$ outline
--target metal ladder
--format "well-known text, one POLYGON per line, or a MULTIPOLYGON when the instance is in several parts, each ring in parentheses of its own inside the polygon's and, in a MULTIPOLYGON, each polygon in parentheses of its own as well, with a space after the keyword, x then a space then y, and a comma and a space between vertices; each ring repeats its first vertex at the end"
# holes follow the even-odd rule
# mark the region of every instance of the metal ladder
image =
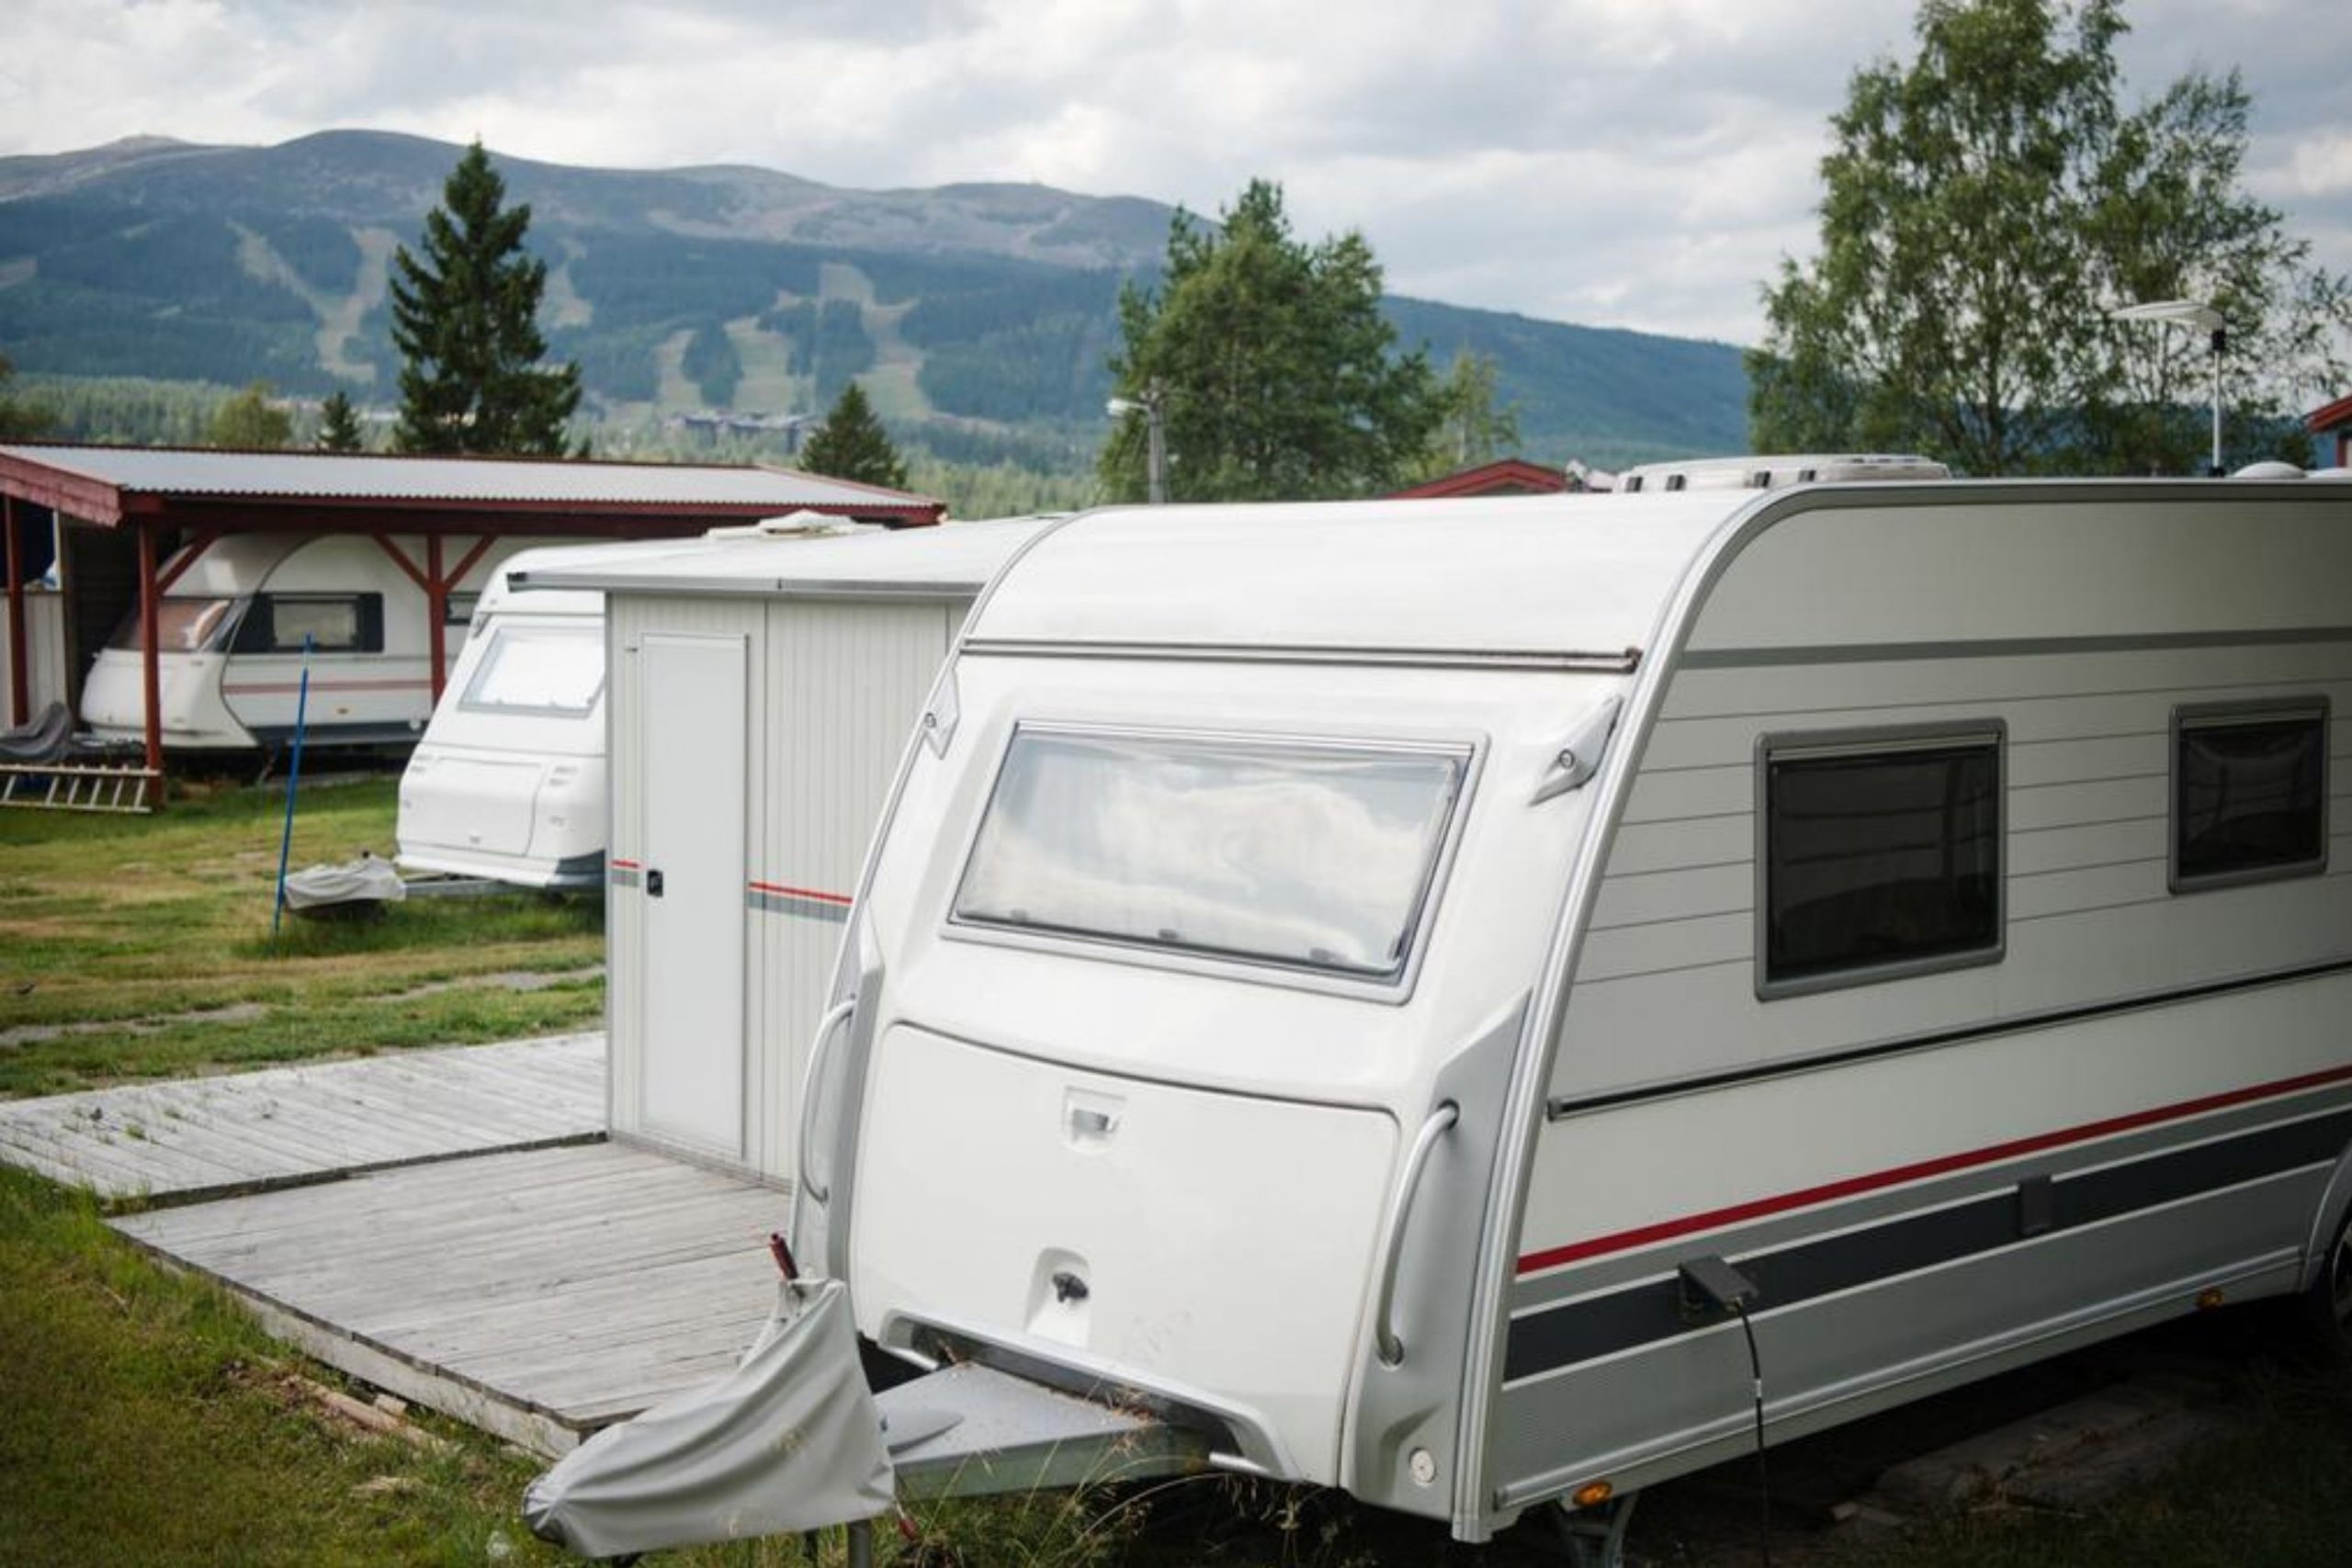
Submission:
POLYGON ((136 765, 81 762, 49 762, 41 763, 0 763, 0 807, 73 810, 144 814, 153 812, 162 777, 161 772, 136 765))

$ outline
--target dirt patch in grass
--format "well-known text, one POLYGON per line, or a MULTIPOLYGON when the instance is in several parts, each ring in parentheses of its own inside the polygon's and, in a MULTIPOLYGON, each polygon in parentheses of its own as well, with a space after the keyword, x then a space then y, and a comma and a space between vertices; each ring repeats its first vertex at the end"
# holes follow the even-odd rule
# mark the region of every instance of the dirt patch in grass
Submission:
POLYGON ((251 1022, 267 1016, 269 1009, 259 1003, 247 1002, 153 1019, 139 1019, 119 1022, 88 1022, 24 1025, 0 1032, 0 1049, 40 1043, 73 1035, 121 1030, 133 1033, 151 1033, 175 1024, 223 1024, 251 1022))

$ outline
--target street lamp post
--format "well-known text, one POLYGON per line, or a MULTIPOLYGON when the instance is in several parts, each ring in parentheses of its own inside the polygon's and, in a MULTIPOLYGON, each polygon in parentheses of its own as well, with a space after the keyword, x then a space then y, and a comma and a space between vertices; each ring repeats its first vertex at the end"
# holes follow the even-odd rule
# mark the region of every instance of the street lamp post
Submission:
POLYGON ((1147 418, 1148 457, 1148 501, 1153 506, 1166 503, 1166 456, 1163 412, 1164 392, 1161 384, 1156 379, 1148 386, 1140 399, 1113 398, 1107 402, 1107 412, 1116 418, 1141 412, 1147 418))
POLYGON ((2227 344, 2227 329, 2223 317, 2211 305, 2186 299, 2142 303, 2110 310, 2111 319, 2127 321, 2153 321, 2164 325, 2177 323, 2208 333, 2211 365, 2211 430, 2209 474, 2218 478, 2222 472, 2222 366, 2227 344))

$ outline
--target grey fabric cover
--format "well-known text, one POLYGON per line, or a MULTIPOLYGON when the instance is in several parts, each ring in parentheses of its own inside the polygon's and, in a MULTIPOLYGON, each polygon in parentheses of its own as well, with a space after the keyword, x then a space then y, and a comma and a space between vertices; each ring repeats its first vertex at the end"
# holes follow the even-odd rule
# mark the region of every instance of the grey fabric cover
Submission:
POLYGON ((404 886, 391 863, 365 852, 357 860, 334 865, 315 865, 288 876, 285 885, 286 907, 298 911, 349 903, 402 901, 406 896, 404 886))
POLYGON ((861 1370, 845 1287, 836 1280, 784 1284, 771 1322, 734 1374, 596 1434, 529 1485, 524 1515, 534 1534, 586 1557, 610 1557, 673 1547, 807 1530, 871 1518, 893 1506, 895 1478, 884 1444, 880 1417, 861 1370))
POLYGON ((0 762, 35 763, 55 761, 64 756, 72 748, 72 715, 63 702, 51 700, 41 712, 25 725, 0 730, 0 762))

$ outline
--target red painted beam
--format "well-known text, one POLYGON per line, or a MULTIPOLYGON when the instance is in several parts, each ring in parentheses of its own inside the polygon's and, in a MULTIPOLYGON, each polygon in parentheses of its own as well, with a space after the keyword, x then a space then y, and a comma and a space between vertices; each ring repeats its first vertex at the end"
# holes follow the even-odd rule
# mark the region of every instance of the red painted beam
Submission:
POLYGON ((17 499, 10 495, 0 495, 0 535, 5 535, 6 599, 9 619, 11 724, 20 726, 28 722, 31 716, 21 540, 17 499))
POLYGON ((448 585, 443 576, 442 536, 435 533, 425 537, 426 574, 425 591, 430 673, 430 698, 436 707, 446 684, 447 667, 446 627, 448 585))
POLYGON ((406 556, 403 550, 386 535, 379 533, 372 536, 375 541, 388 557, 396 563, 419 589, 429 595, 432 592, 432 580, 406 556))
POLYGON ((447 579, 448 586, 454 588, 460 583, 479 562, 496 540, 496 535, 484 535, 460 559, 447 579))
POLYGON ((216 531, 205 531, 195 534, 187 546, 179 553, 160 576, 159 588, 167 593, 220 536, 216 531))
POLYGON ((157 576, 157 548, 155 530, 152 525, 137 527, 142 658, 145 766, 156 775, 155 808, 160 810, 164 805, 162 731, 160 705, 159 620, 160 586, 157 576))

